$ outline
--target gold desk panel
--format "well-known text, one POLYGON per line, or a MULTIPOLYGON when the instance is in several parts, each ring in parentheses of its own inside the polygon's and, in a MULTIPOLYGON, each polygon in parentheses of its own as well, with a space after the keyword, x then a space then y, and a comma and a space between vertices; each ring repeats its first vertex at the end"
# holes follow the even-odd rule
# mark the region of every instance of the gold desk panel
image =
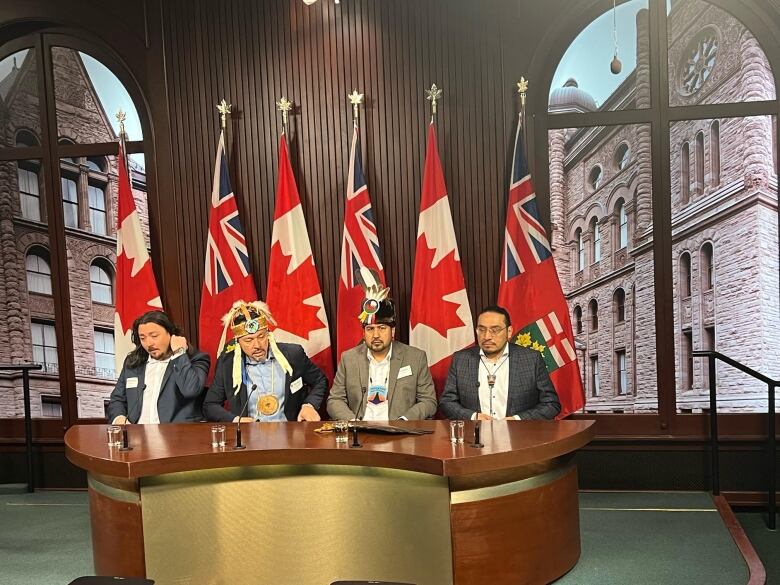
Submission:
POLYGON ((414 583, 418 585, 449 585, 453 584, 450 521, 450 495, 447 477, 390 469, 334 465, 267 465, 182 472, 141 479, 143 530, 147 577, 162 585, 260 584, 265 585, 327 585, 337 580, 380 580, 414 583))

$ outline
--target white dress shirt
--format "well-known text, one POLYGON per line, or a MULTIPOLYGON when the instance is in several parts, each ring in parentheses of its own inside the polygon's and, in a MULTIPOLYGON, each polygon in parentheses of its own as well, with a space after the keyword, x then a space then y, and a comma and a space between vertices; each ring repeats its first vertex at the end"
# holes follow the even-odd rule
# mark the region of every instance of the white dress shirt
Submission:
POLYGON ((389 384, 390 362, 392 355, 392 343, 389 350, 383 361, 377 361, 374 357, 369 349, 367 349, 367 355, 369 363, 369 380, 366 398, 366 405, 363 420, 370 421, 388 421, 389 417, 389 404, 388 400, 389 384), (381 401, 377 403, 370 401, 374 395, 378 395, 381 401))
POLYGON ((142 409, 138 424, 159 424, 160 421, 157 406, 163 378, 165 372, 170 362, 175 357, 172 355, 165 359, 161 360, 155 360, 150 356, 145 367, 143 396, 142 409))
MULTIPOLYGON (((496 419, 505 418, 507 409, 509 373, 509 346, 507 342, 502 353, 495 362, 489 360, 481 349, 479 353, 480 362, 478 372, 480 411, 496 419), (495 382, 491 390, 487 379, 489 374, 495 376, 495 382)), ((471 418, 476 419, 476 412, 471 418)))

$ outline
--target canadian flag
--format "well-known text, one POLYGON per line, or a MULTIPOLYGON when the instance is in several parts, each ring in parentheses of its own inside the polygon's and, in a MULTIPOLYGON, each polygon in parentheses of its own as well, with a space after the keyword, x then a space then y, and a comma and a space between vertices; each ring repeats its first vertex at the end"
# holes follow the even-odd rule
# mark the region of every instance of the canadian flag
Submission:
POLYGON ((150 259, 143 235, 133 195, 122 142, 120 141, 118 157, 118 183, 116 271, 117 287, 115 306, 115 355, 116 373, 120 372, 126 357, 135 347, 131 340, 132 326, 135 319, 151 310, 162 310, 162 305, 150 259))
POLYGON ((354 127, 350 153, 350 164, 348 174, 341 257, 341 276, 339 282, 337 316, 337 360, 339 360, 342 352, 355 346, 362 338, 359 316, 364 298, 364 292, 355 276, 356 271, 363 267, 372 268, 377 272, 382 283, 385 283, 381 252, 377 230, 367 185, 362 170, 357 124, 354 127))
POLYGON ((314 363, 320 367, 329 379, 333 379, 333 367, 329 327, 299 195, 289 158, 285 133, 280 137, 279 152, 278 179, 270 257, 266 301, 278 325, 273 333, 278 341, 300 344, 314 363))
POLYGON ((435 127, 431 122, 428 131, 428 139, 421 198, 410 314, 410 345, 420 348, 426 352, 438 396, 442 393, 453 353, 474 344, 473 322, 465 285, 443 173, 437 147, 435 127))

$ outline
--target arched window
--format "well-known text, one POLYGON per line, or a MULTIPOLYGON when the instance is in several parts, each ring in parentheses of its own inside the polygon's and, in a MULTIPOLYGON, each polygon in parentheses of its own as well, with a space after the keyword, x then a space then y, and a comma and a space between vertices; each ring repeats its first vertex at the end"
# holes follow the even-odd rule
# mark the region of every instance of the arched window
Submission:
POLYGON ((618 170, 622 170, 626 168, 630 161, 630 149, 627 143, 624 142, 619 145, 616 151, 614 159, 615 165, 618 170))
POLYGON ((598 218, 594 218, 591 222, 591 230, 592 252, 592 259, 593 263, 599 262, 601 258, 600 234, 599 223, 598 218))
POLYGON ((718 186, 720 183, 720 131, 719 120, 712 121, 710 128, 710 180, 712 186, 718 186))
POLYGON ((617 249, 622 249, 627 247, 628 243, 628 220, 625 203, 623 199, 619 199, 616 207, 618 223, 618 232, 616 240, 617 244, 617 249))
POLYGON ((105 157, 88 157, 85 163, 88 169, 102 173, 106 172, 107 167, 107 163, 105 157))
POLYGON ((687 141, 682 144, 680 159, 680 186, 681 202, 686 205, 690 199, 690 147, 687 141))
POLYGON ((712 289, 714 285, 713 247, 710 242, 706 242, 701 248, 700 258, 701 274, 701 282, 702 290, 706 291, 712 289))
POLYGON ((701 131, 697 133, 695 143, 695 183, 693 191, 698 195, 702 193, 704 188, 704 135, 701 131))
POLYGON ((582 313, 582 308, 578 305, 576 305, 573 312, 574 318, 575 330, 576 334, 580 334, 583 332, 582 313))
POLYGON ((33 246, 28 252, 26 258, 26 264, 27 286, 29 292, 47 295, 51 295, 52 291, 50 261, 50 255, 48 250, 39 246, 33 246))
POLYGON ((91 297, 93 302, 109 305, 113 303, 113 282, 112 275, 113 271, 107 261, 103 259, 96 259, 90 267, 91 297))
POLYGON ((613 315, 615 323, 621 323, 625 321, 625 292, 623 288, 617 288, 613 296, 613 315))
POLYGON ((684 252, 680 257, 679 266, 679 290, 681 298, 687 298, 691 296, 691 257, 688 252, 684 252))
POLYGON ((590 171, 588 180, 590 188, 595 191, 601 186, 602 181, 603 177, 603 173, 602 169, 599 165, 595 165, 590 171))
POLYGON ((585 264, 585 254, 584 243, 582 234, 582 230, 578 228, 575 233, 575 237, 577 249, 577 271, 581 271, 584 270, 585 264))
POLYGON ((589 304, 589 308, 591 324, 591 331, 598 331, 598 304, 596 300, 592 299, 589 304))

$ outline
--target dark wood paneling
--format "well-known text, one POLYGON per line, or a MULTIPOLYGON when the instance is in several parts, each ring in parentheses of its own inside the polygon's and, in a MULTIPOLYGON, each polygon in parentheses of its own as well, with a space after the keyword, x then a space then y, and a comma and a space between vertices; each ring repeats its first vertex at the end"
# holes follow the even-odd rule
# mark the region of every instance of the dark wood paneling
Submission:
POLYGON ((183 318, 190 332, 195 330, 203 273, 203 258, 214 157, 219 130, 215 105, 223 96, 235 106, 227 135, 231 172, 250 246, 252 264, 261 297, 266 289, 281 123, 273 101, 284 94, 297 105, 290 124, 291 153, 330 323, 334 324, 352 112, 345 95, 354 88, 366 94, 366 106, 361 112, 361 133, 364 168, 377 217, 388 280, 400 311, 398 337, 406 340, 428 110, 423 91, 434 82, 445 90, 438 121, 439 142, 472 309, 493 301, 497 292, 506 187, 506 155, 513 119, 504 115, 511 104, 513 81, 503 77, 498 5, 456 0, 404 1, 351 0, 337 4, 323 1, 308 7, 298 0, 208 2, 183 0, 163 3, 163 14, 172 142, 173 195, 181 217, 179 239, 182 261, 181 297, 190 301, 183 318))

